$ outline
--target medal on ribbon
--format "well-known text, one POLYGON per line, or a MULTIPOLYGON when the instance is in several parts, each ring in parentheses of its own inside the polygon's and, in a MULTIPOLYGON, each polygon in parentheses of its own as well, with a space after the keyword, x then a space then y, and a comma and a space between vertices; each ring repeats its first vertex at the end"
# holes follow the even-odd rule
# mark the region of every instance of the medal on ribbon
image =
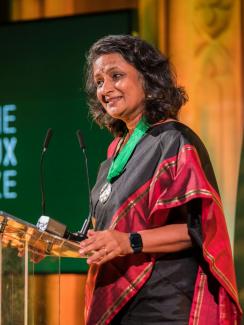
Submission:
POLYGON ((136 146, 141 139, 147 131, 149 127, 149 124, 144 121, 143 117, 138 123, 136 127, 128 141, 119 153, 113 160, 108 172, 107 178, 107 182, 103 185, 100 191, 99 200, 101 203, 105 204, 109 198, 111 194, 112 190, 112 186, 113 180, 119 176, 120 176, 124 169, 136 146))

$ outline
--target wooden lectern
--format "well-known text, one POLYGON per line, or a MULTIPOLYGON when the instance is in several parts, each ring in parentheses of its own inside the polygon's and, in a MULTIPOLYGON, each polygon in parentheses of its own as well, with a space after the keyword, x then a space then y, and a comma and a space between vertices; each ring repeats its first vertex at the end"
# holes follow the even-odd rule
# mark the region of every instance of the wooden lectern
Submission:
POLYGON ((45 297, 41 297, 37 292, 42 284, 38 283, 35 279, 35 265, 30 259, 45 255, 47 259, 53 259, 52 263, 56 266, 57 274, 60 274, 60 257, 68 257, 79 258, 79 244, 37 229, 37 227, 4 212, 0 211, 0 305, 0 325, 50 325, 61 324, 60 319, 60 292, 56 294, 56 300, 55 304, 59 317, 54 321, 48 321, 44 311, 48 309, 41 306, 49 303, 45 301, 45 297), (37 301, 36 296, 40 296, 37 301))

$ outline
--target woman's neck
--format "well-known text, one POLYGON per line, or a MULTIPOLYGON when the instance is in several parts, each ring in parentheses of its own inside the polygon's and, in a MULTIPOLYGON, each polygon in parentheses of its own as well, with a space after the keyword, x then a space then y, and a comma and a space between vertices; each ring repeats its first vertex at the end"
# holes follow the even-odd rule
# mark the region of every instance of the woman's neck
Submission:
POLYGON ((130 120, 126 122, 126 126, 128 130, 129 135, 131 135, 136 127, 136 126, 140 120, 142 116, 142 113, 141 113, 137 115, 132 119, 130 119, 130 120))

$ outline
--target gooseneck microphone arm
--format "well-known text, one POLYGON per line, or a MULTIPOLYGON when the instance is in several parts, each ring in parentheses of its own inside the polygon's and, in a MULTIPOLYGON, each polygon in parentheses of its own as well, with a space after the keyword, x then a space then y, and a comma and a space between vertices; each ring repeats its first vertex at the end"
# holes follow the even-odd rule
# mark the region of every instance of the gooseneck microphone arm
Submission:
POLYGON ((45 215, 46 211, 46 204, 45 191, 45 187, 44 178, 45 180, 44 173, 44 158, 53 133, 51 128, 50 127, 47 131, 45 139, 43 145, 41 154, 40 165, 40 175, 41 193, 41 209, 42 215, 45 215))
POLYGON ((91 192, 89 176, 88 162, 86 153, 86 149, 81 131, 82 130, 77 130, 77 132, 76 133, 80 148, 82 151, 84 156, 86 173, 87 183, 89 199, 89 215, 85 220, 80 231, 77 233, 84 239, 88 238, 87 237, 87 233, 91 222, 92 216, 92 211, 91 192))
POLYGON ((86 148, 85 146, 83 137, 80 130, 77 130, 76 134, 77 134, 78 141, 81 149, 84 155, 85 161, 85 165, 86 173, 87 183, 89 199, 89 209, 91 212, 91 190, 89 176, 88 161, 86 153, 86 148))
POLYGON ((50 127, 47 131, 44 143, 42 149, 40 164, 40 173, 41 187, 42 205, 41 203, 42 209, 42 214, 40 218, 39 218, 36 227, 41 231, 46 231, 62 238, 64 238, 73 241, 80 242, 80 241, 85 239, 87 237, 83 235, 79 237, 79 233, 73 233, 68 230, 66 225, 65 225, 60 222, 45 215, 46 211, 45 189, 44 178, 45 180, 44 173, 44 157, 48 147, 50 141, 52 136, 52 130, 50 127))
POLYGON ((52 136, 52 130, 50 127, 47 131, 45 140, 42 149, 40 167, 41 188, 42 202, 42 214, 37 223, 37 228, 41 231, 46 231, 51 233, 57 236, 73 241, 79 242, 87 238, 87 234, 91 221, 91 209, 92 205, 91 200, 91 194, 89 176, 87 156, 86 154, 85 147, 82 135, 80 130, 77 130, 77 136, 81 150, 82 150, 85 158, 85 165, 87 182, 89 198, 89 204, 90 214, 85 220, 81 230, 75 233, 70 232, 67 228, 67 226, 45 215, 46 210, 44 178, 44 157, 48 147, 50 140, 52 136))

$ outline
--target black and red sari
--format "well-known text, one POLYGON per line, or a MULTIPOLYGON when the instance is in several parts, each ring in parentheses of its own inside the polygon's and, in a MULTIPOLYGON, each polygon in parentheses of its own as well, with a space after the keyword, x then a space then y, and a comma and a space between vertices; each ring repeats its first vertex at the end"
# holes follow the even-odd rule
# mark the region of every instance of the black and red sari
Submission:
POLYGON ((186 126, 178 122, 166 122, 150 128, 137 145, 123 172, 112 184, 112 193, 105 204, 99 202, 99 193, 106 180, 107 174, 119 139, 115 139, 109 147, 107 160, 101 164, 96 184, 92 192, 93 214, 96 222, 95 229, 100 230, 109 228, 129 233, 173 223, 187 222, 193 245, 192 249, 172 254, 133 254, 115 259, 99 267, 92 264, 88 274, 86 294, 86 325, 115 323, 120 324, 163 324, 228 325, 239 324, 241 312, 239 304, 231 250, 221 203, 215 178, 207 152, 199 138, 186 126))

